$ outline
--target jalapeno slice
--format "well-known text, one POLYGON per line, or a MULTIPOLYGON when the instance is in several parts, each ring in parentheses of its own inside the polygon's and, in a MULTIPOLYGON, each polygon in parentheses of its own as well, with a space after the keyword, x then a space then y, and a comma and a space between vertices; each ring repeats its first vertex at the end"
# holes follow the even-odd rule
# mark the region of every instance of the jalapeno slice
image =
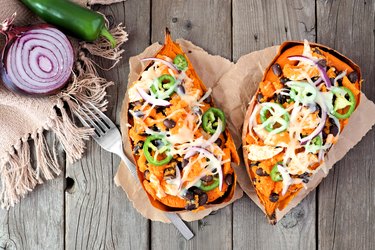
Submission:
POLYGON ((203 129, 207 132, 211 134, 214 134, 218 125, 218 119, 220 119, 222 123, 222 132, 224 132, 225 131, 226 121, 225 115, 223 111, 217 108, 210 108, 203 114, 202 121, 203 129))
POLYGON ((331 89, 331 91, 334 95, 336 98, 333 104, 333 114, 336 118, 340 119, 344 119, 349 118, 355 109, 356 104, 356 100, 354 94, 348 88, 344 87, 335 87, 331 89), (349 106, 349 109, 343 114, 336 112, 347 107, 349 106))
POLYGON ((306 151, 309 152, 314 153, 314 154, 319 150, 322 148, 323 142, 323 141, 320 135, 317 136, 310 141, 310 143, 305 146, 306 151))
POLYGON ((162 166, 167 164, 171 161, 173 156, 169 154, 168 153, 170 149, 170 145, 169 143, 163 135, 152 135, 147 137, 144 143, 143 148, 143 152, 145 156, 147 161, 151 164, 157 166, 162 166), (165 158, 161 160, 158 160, 158 155, 165 153, 165 158), (151 155, 150 150, 154 151, 154 155, 151 155), (154 145, 154 144, 157 140, 158 142, 158 146, 154 145))
POLYGON ((315 88, 308 83, 302 82, 288 82, 287 84, 291 89, 290 94, 290 98, 303 104, 304 105, 315 103, 316 95, 317 97, 317 92, 315 88))
POLYGON ((264 103, 262 104, 263 106, 260 111, 260 117, 262 124, 266 130, 275 134, 280 133, 286 130, 289 124, 289 114, 280 104, 268 102, 269 103, 264 103))
POLYGON ((177 69, 182 70, 183 70, 187 69, 188 65, 188 63, 186 59, 183 54, 179 54, 174 58, 173 63, 177 68, 177 69))
POLYGON ((156 98, 161 99, 165 99, 171 96, 175 90, 177 85, 176 80, 174 77, 168 74, 164 74, 156 79, 153 83, 150 88, 152 93, 154 94, 156 98))
POLYGON ((282 176, 278 169, 278 165, 281 163, 276 163, 276 164, 273 168, 270 173, 270 178, 271 176, 272 181, 277 182, 279 182, 283 180, 282 176))
POLYGON ((219 182, 220 183, 218 178, 214 178, 212 183, 208 185, 204 185, 203 183, 200 184, 198 188, 202 190, 203 191, 207 192, 212 190, 219 186, 219 182))

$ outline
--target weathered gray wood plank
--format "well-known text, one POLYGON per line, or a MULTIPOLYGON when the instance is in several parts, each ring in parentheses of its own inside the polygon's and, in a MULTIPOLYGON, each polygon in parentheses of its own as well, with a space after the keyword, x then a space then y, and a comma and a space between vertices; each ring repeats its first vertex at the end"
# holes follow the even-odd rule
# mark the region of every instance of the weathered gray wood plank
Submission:
MULTIPOLYGON (((231 0, 218 1, 200 0, 188 1, 154 0, 152 3, 152 42, 157 41, 164 42, 164 29, 169 26, 173 38, 185 38, 202 47, 211 53, 218 54, 227 58, 231 58, 231 0)), ((151 244, 151 249, 231 249, 232 245, 232 206, 228 206, 217 213, 202 220, 197 222, 189 223, 189 225, 196 235, 193 239, 187 242, 179 234, 173 226, 156 222, 152 222, 151 235, 152 239, 151 244)))
MULTIPOLYGON (((42 185, 37 186, 34 191, 30 193, 15 206, 8 211, 0 209, 0 248, 5 249, 64 249, 64 172, 64 168, 59 177, 53 180, 47 181, 42 185)), ((60 165, 63 169, 65 165, 65 155, 60 145, 56 149, 60 165)), ((54 135, 47 133, 46 138, 49 145, 52 146, 55 140, 54 135)))
MULTIPOLYGON (((137 213, 121 188, 116 187, 113 180, 119 163, 119 158, 103 150, 94 142, 90 142, 85 157, 74 165, 67 167, 67 176, 71 177, 75 182, 74 186, 66 194, 66 249, 147 249, 149 245, 149 222, 137 213)), ((106 14, 111 23, 124 22, 127 26, 127 30, 130 35, 130 41, 125 45, 126 53, 123 60, 115 69, 108 72, 101 72, 102 76, 114 81, 115 85, 108 89, 110 104, 107 114, 119 123, 119 114, 127 83, 127 78, 129 70, 128 60, 129 56, 139 53, 148 45, 150 39, 149 28, 149 8, 150 4, 148 0, 142 1, 128 1, 106 7, 101 7, 97 9, 106 14)))
MULTIPOLYGON (((286 40, 296 39, 300 40, 305 38, 311 41, 315 41, 315 5, 314 1, 306 0, 282 1, 244 0, 233 0, 233 57, 236 61, 241 55, 273 45, 279 44, 286 40)), ((233 245, 234 249, 315 249, 316 244, 315 239, 315 215, 316 211, 315 198, 315 192, 312 192, 298 207, 294 209, 283 219, 275 226, 270 226, 262 211, 248 198, 242 199, 233 205, 233 245)))
MULTIPOLYGON (((374 188, 375 184, 374 158, 375 142, 374 144, 375 133, 372 129, 357 146, 347 154, 344 159, 335 165, 333 170, 319 187, 318 198, 319 196, 318 217, 319 232, 318 230, 319 249, 375 249, 374 233, 375 229, 375 192, 374 188)), ((375 100, 374 70, 375 58, 375 1, 371 0, 325 1, 317 0, 317 9, 318 41, 336 49, 359 64, 362 70, 364 80, 363 91, 370 99, 375 100)))

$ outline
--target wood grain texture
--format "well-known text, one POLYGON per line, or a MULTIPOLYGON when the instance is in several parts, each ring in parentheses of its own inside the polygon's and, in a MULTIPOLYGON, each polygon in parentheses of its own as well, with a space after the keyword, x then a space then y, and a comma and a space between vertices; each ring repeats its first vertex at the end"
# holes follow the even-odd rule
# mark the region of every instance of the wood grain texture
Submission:
MULTIPOLYGON (((101 149, 96 143, 91 141, 87 146, 87 152, 83 159, 75 164, 67 167, 67 176, 71 177, 75 182, 74 186, 66 194, 66 249, 147 249, 149 245, 149 221, 135 211, 122 189, 115 186, 113 179, 119 164, 119 158, 101 149)), ((130 1, 96 9, 106 14, 111 24, 116 24, 120 22, 127 24, 127 30, 131 36, 131 40, 126 45, 125 59, 114 69, 108 72, 100 72, 101 76, 113 81, 116 84, 108 89, 110 102, 107 114, 118 123, 121 106, 127 84, 127 77, 129 70, 128 57, 142 51, 148 44, 150 38, 149 31, 149 8, 150 4, 148 0, 142 1, 130 1)))
POLYGON ((203 48, 210 53, 219 55, 231 59, 231 0, 225 0, 216 1, 210 0, 191 0, 187 1, 181 0, 152 0, 152 42, 159 41, 164 42, 164 32, 166 27, 170 28, 173 38, 183 38, 190 41, 203 48))
MULTIPOLYGON (((9 211, 0 210, 0 249, 181 249, 356 249, 375 249, 374 233, 375 229, 375 172, 374 167, 375 133, 372 129, 366 137, 339 162, 319 187, 317 192, 312 193, 275 226, 270 226, 260 209, 246 197, 206 218, 189 224, 196 237, 186 242, 172 225, 149 221, 137 213, 123 191, 115 186, 113 180, 119 161, 117 157, 106 152, 93 142, 88 143, 85 158, 70 167, 55 180, 46 182, 9 211), (65 191, 66 176, 75 182, 69 182, 65 191)), ((169 27, 174 38, 186 38, 209 52, 236 60, 244 54, 289 40, 306 38, 333 47, 355 61, 361 66, 364 79, 363 92, 375 102, 375 70, 375 0, 293 0, 287 1, 257 0, 128 0, 124 3, 94 8, 106 14, 111 24, 125 22, 130 39, 126 44, 124 58, 117 68, 108 72, 100 73, 117 84, 108 89, 110 104, 107 114, 119 125, 121 104, 125 93, 129 69, 128 60, 130 56, 137 55, 152 42, 158 41, 163 42, 165 27, 169 27)), ((58 149, 61 165, 65 164, 62 148, 58 149)), ((53 135, 48 135, 48 143, 53 143, 53 135)))
MULTIPOLYGON (((311 41, 315 41, 315 5, 314 1, 306 0, 282 1, 242 0, 233 0, 233 56, 234 60, 238 60, 241 55, 273 45, 279 44, 286 40, 300 40, 305 38, 311 41)), ((315 249, 316 245, 315 236, 315 216, 316 212, 315 195, 313 191, 309 196, 304 199, 302 203, 285 216, 276 226, 270 226, 262 211, 252 202, 247 199, 243 199, 233 205, 233 249, 315 249)))
MULTIPOLYGON (((13 208, 8 211, 0 209, 0 249, 64 249, 64 179, 64 169, 56 179, 48 181, 41 185, 37 186, 33 192, 29 194, 23 199, 13 208)), ((56 145, 56 149, 60 166, 65 166, 65 155, 61 146, 56 145)), ((56 139, 54 135, 50 133, 46 133, 47 142, 50 146, 54 145, 56 139)))
MULTIPOLYGON (((322 183, 319 188, 318 225, 319 230, 318 235, 319 249, 375 249, 374 233, 375 229, 375 179, 374 160, 375 142, 375 131, 371 130, 345 157, 345 158, 335 165, 333 170, 330 174, 322 183)), ((323 43, 337 50, 355 61, 361 68, 364 80, 363 91, 371 100, 375 101, 375 87, 374 83, 375 75, 374 69, 375 61, 375 1, 371 0, 325 1, 317 0, 317 8, 318 42, 323 43)))
POLYGON ((272 0, 233 0, 233 52, 234 60, 237 60, 240 56, 256 50, 262 49, 266 47, 279 44, 286 40, 296 40, 307 39, 310 41, 315 41, 315 1, 307 0, 274 1, 272 0))
MULTIPOLYGON (((173 38, 185 38, 200 46, 212 54, 218 54, 227 58, 231 58, 231 1, 227 0, 221 1, 200 0, 188 1, 152 0, 152 42, 158 41, 163 42, 165 27, 169 27, 173 38)), ((151 235, 151 249, 232 249, 232 206, 228 206, 213 216, 210 216, 200 221, 189 223, 189 226, 196 235, 193 239, 187 242, 182 238, 173 226, 168 225, 156 222, 152 222, 151 235)))

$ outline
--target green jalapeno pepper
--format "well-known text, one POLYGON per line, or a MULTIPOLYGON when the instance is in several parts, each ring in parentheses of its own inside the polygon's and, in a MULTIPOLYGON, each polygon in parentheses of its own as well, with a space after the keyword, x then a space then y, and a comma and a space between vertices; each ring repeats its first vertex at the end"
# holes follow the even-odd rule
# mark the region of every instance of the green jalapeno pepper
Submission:
POLYGON ((201 181, 201 183, 198 188, 202 190, 203 191, 207 192, 212 190, 219 186, 219 182, 220 183, 218 178, 214 178, 212 183, 209 185, 204 185, 201 181))
POLYGON ((226 121, 225 115, 223 111, 217 108, 210 107, 203 115, 202 120, 203 129, 207 132, 211 134, 214 134, 218 125, 218 119, 220 119, 222 123, 222 132, 224 132, 225 131, 226 121))
POLYGON ((315 103, 315 99, 317 95, 317 92, 315 88, 308 83, 300 82, 289 82, 288 85, 291 89, 290 94, 290 98, 303 104, 304 105, 310 104, 311 103, 315 103))
POLYGON ((177 85, 177 83, 174 77, 168 74, 164 74, 156 79, 150 88, 153 94, 159 99, 165 99, 171 96, 175 90, 177 85))
POLYGON ((322 148, 323 142, 323 141, 320 135, 317 136, 310 141, 310 143, 305 146, 306 151, 308 152, 315 153, 322 148))
POLYGON ((116 41, 112 35, 109 32, 105 26, 105 18, 100 14, 70 1, 66 0, 21 0, 28 8, 45 21, 56 26, 61 28, 76 37, 86 41, 91 42, 97 39, 101 36, 105 37, 111 44, 113 48, 116 46, 116 41))
POLYGON ((266 130, 275 134, 280 133, 286 130, 289 124, 289 114, 280 104, 268 102, 269 103, 264 103, 262 104, 263 106, 260 111, 260 118, 263 125, 266 130))
POLYGON ((177 69, 182 70, 183 70, 187 69, 188 65, 188 63, 186 59, 183 54, 179 54, 174 58, 173 63, 177 68, 177 69))
POLYGON ((173 156, 167 153, 169 152, 170 146, 169 142, 166 140, 165 136, 161 135, 152 135, 147 137, 144 143, 143 148, 143 152, 145 156, 147 161, 151 164, 157 166, 162 166, 167 164, 172 160, 173 156), (166 156, 165 158, 161 160, 157 160, 157 158, 152 156, 149 150, 151 149, 156 153, 163 154, 164 152, 166 156), (159 146, 159 148, 152 143, 155 141, 160 139, 162 146, 159 146))
POLYGON ((273 168, 270 173, 270 178, 271 176, 272 181, 277 182, 279 182, 283 180, 282 176, 278 169, 278 165, 281 163, 276 163, 276 164, 273 168))
POLYGON ((335 96, 336 98, 333 105, 333 114, 336 118, 340 119, 344 119, 349 118, 355 109, 356 104, 356 100, 354 95, 348 88, 344 87, 335 87, 331 89, 331 91, 335 96), (346 113, 342 114, 338 113, 337 111, 345 108, 348 107, 349 105, 349 108, 346 113))

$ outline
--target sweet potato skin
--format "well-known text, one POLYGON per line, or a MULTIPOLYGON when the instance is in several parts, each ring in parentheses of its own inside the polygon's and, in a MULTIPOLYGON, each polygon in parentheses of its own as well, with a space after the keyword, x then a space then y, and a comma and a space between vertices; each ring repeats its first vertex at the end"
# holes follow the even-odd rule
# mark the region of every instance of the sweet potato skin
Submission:
MULTIPOLYGON (((250 103, 245 116, 242 134, 242 138, 243 146, 253 143, 255 139, 249 137, 249 119, 257 102, 256 94, 260 93, 264 96, 273 96, 272 89, 278 89, 270 83, 279 81, 278 77, 273 73, 271 66, 278 62, 282 69, 285 64, 292 64, 287 57, 294 55, 301 55, 303 52, 303 42, 293 41, 288 41, 281 45, 276 56, 266 69, 259 87, 250 103)), ((255 186, 263 183, 254 183, 255 175, 255 169, 252 169, 251 164, 247 158, 248 152, 245 146, 243 148, 243 153, 246 169, 252 184, 255 189, 260 200, 263 205, 270 224, 275 224, 277 220, 275 211, 284 209, 303 187, 301 184, 296 184, 291 186, 285 195, 281 197, 277 202, 270 202, 268 197, 267 197, 255 186)), ((318 47, 323 54, 327 58, 328 64, 336 66, 337 71, 347 70, 347 74, 349 74, 353 71, 356 71, 358 75, 358 81, 354 84, 350 83, 346 76, 343 78, 343 85, 349 88, 355 96, 357 101, 356 106, 358 106, 360 102, 360 92, 362 81, 360 68, 352 61, 336 51, 323 45, 312 43, 310 43, 311 48, 318 47)), ((348 121, 340 121, 342 130, 348 121)), ((269 186, 269 184, 264 185, 269 186)))
MULTIPOLYGON (((183 211, 187 211, 185 208, 186 201, 183 199, 176 196, 168 195, 160 199, 156 196, 156 192, 145 178, 142 170, 140 169, 145 168, 145 158, 143 154, 138 157, 133 154, 132 156, 137 166, 137 174, 143 188, 147 194, 152 205, 157 209, 168 212, 183 211)), ((164 56, 173 58, 178 54, 183 54, 188 62, 188 69, 186 73, 188 77, 194 80, 194 87, 203 90, 204 92, 208 90, 195 71, 187 55, 182 50, 178 44, 173 41, 168 30, 166 32, 164 45, 154 57, 162 58, 164 56)), ((232 167, 231 167, 229 163, 223 165, 223 174, 233 174, 234 178, 233 184, 229 187, 224 181, 222 191, 219 191, 215 189, 207 192, 208 198, 208 204, 205 205, 198 208, 200 210, 208 206, 210 206, 231 200, 234 194, 236 187, 236 182, 237 178, 232 167)), ((226 147, 225 154, 223 160, 228 159, 237 164, 239 164, 239 157, 234 143, 228 129, 226 127, 225 134, 227 139, 225 143, 226 147)), ((132 142, 131 137, 135 137, 139 136, 130 128, 128 128, 128 136, 129 144, 134 151, 134 145, 132 142)), ((181 101, 172 99, 171 101, 172 105, 183 105, 181 101)), ((156 167, 161 171, 155 171, 158 173, 163 173, 163 171, 166 166, 156 167)), ((209 105, 206 107, 202 107, 203 111, 208 109, 209 105)), ((152 63, 151 61, 146 67, 146 70, 152 63)), ((134 83, 130 83, 129 87, 133 87, 134 83)), ((127 104, 127 110, 129 110, 129 101, 127 104)))

